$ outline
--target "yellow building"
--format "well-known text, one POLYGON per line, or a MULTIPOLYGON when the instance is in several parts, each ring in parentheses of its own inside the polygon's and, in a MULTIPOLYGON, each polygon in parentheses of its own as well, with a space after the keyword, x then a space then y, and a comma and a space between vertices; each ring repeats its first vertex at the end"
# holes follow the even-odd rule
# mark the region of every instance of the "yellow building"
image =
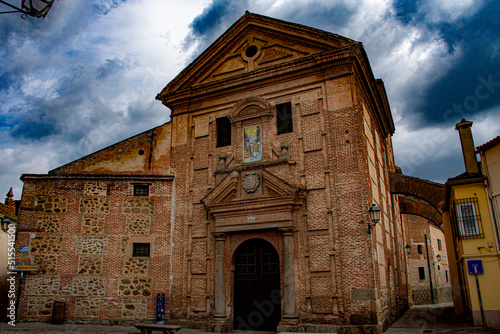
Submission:
POLYGON ((448 180, 445 185, 446 191, 445 208, 443 216, 443 222, 449 261, 455 310, 457 314, 466 314, 473 317, 475 325, 500 328, 500 291, 498 283, 500 276, 498 225, 498 202, 500 175, 500 136, 493 140, 475 149, 471 130, 472 122, 463 120, 455 126, 459 132, 466 169, 466 172, 448 180), (476 153, 481 153, 481 163, 477 162, 476 153), (483 273, 476 275, 469 272, 481 272, 481 265, 483 273))

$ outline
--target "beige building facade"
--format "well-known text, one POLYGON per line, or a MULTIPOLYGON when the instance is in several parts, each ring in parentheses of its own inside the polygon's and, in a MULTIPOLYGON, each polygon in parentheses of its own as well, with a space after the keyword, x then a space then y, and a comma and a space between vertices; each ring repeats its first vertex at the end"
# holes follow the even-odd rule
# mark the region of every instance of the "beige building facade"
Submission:
POLYGON ((417 305, 450 302, 452 301, 451 286, 451 282, 446 247, 445 236, 441 228, 436 225, 425 218, 414 215, 405 215, 404 219, 404 223, 408 230, 409 245, 411 248, 411 252, 408 256, 411 296, 412 304, 417 305))

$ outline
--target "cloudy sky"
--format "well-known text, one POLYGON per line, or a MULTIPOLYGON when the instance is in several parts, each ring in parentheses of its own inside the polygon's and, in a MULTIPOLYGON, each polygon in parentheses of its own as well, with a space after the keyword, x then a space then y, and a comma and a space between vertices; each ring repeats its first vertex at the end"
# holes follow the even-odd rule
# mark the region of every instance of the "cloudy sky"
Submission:
MULTIPOLYGON (((153 98, 166 84, 243 14, 245 10, 329 31, 362 42, 367 52, 375 77, 384 79, 397 131, 393 138, 396 162, 406 174, 434 181, 441 182, 464 171, 458 135, 453 126, 462 118, 473 121, 473 131, 476 147, 500 134, 500 3, 496 0, 418 0, 414 1, 380 0, 159 0, 61 0, 56 2, 46 18, 22 20, 18 14, 0 14, 0 201, 12 186, 17 200, 21 196, 22 182, 18 179, 22 173, 43 173, 121 140, 169 121, 169 110, 153 98)), ((17 5, 21 0, 6 0, 17 5)), ((6 10, 0 3, 0 10, 6 10)))

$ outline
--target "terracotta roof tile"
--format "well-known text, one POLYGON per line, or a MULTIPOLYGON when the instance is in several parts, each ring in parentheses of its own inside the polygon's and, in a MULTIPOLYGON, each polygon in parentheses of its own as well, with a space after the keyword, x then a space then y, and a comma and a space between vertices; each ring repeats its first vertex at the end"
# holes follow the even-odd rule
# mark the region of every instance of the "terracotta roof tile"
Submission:
POLYGON ((476 153, 478 153, 486 150, 494 146, 499 143, 500 143, 500 136, 497 136, 497 137, 489 141, 484 144, 477 147, 476 149, 476 153))

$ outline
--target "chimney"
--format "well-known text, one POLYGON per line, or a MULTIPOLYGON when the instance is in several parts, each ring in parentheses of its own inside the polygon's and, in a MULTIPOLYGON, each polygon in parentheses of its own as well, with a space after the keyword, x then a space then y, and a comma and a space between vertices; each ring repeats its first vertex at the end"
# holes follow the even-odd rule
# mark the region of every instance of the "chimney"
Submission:
POLYGON ((471 174, 479 173, 479 169, 477 160, 475 150, 471 129, 473 123, 464 119, 462 119, 460 123, 456 124, 456 129, 459 133, 466 171, 471 174))
POLYGON ((13 197, 13 193, 12 186, 6 196, 5 203, 8 206, 14 203, 13 197))

